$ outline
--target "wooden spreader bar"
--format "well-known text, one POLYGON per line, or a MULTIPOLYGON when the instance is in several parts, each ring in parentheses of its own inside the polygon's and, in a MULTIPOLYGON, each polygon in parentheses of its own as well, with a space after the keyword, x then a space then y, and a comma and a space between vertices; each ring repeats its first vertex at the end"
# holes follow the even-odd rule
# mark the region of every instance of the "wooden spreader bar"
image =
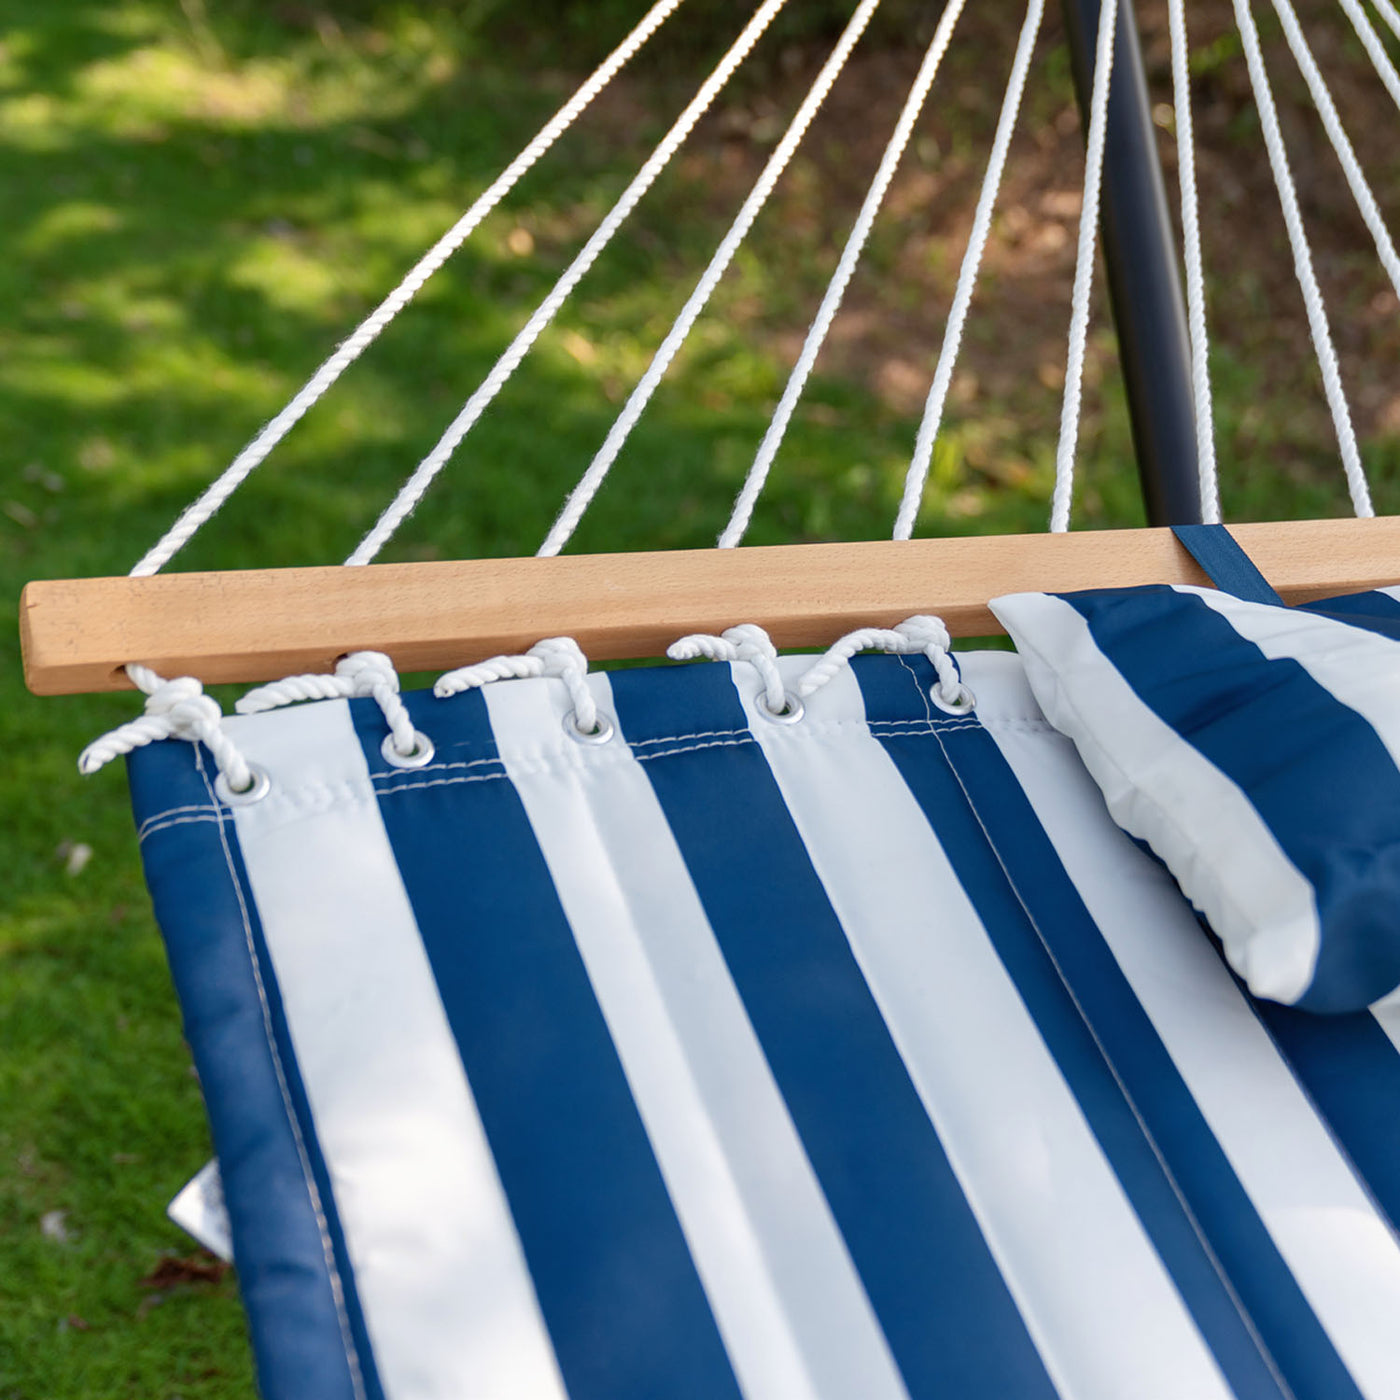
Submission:
MULTIPOLYGON (((685 632, 719 632, 741 621, 758 622, 785 648, 822 647, 856 626, 893 624, 914 613, 938 614, 956 636, 998 632, 986 601, 1005 592, 1058 591, 1170 582, 1204 583, 1204 576, 1167 529, 1130 530, 559 557, 285 569, 31 582, 22 595, 20 625, 27 683, 37 695, 129 689, 123 664, 138 661, 166 676, 193 675, 205 682, 259 682, 306 671, 327 671, 348 650, 386 651, 402 672, 444 669, 526 649, 545 636, 572 635, 594 660, 657 656, 685 632)), ((1286 602, 1300 602, 1400 581, 1400 517, 1238 525, 1231 530, 1286 602)))

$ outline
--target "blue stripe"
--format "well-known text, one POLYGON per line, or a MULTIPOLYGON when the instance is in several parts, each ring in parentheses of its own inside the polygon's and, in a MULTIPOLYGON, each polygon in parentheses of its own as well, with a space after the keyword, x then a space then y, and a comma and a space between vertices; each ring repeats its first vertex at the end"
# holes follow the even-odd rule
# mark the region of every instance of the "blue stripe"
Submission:
POLYGON ((1312 612, 1395 639, 1400 641, 1400 601, 1379 590, 1371 590, 1355 594, 1325 599, 1302 605, 1305 610, 1312 612))
POLYGON ((612 687, 621 727, 647 771, 734 980, 913 1400, 1053 1397, 1055 1393, 816 875, 766 762, 750 734, 726 665, 613 673, 612 687))
POLYGON ((1244 550, 1222 524, 1189 524, 1172 526, 1173 532, 1200 565, 1218 590, 1245 600, 1283 607, 1283 601, 1244 550))
POLYGON ((1400 984, 1400 922, 1393 914, 1400 901, 1400 773, 1374 729, 1355 711, 1339 702, 1292 658, 1270 660, 1197 595, 1159 586, 1129 590, 1076 593, 1062 597, 1084 617, 1097 645, 1144 704, 1242 789, 1291 861, 1314 886, 1323 936, 1313 981, 1296 1004, 1314 1011, 1349 1011, 1364 1006, 1400 984))
POLYGON ((1393 1230, 1400 1231, 1400 1053, 1370 1012, 1321 1017, 1270 1002, 1256 1001, 1253 1006, 1337 1141, 1393 1230))
POLYGON ((881 741, 924 811, 1012 979, 1198 1326, 1237 1396, 1283 1395, 1274 1367, 1294 1394, 1337 1400, 1358 1393, 1065 871, 1014 775, 986 730, 974 722, 942 720, 925 700, 935 675, 928 663, 867 657, 855 664, 871 721, 929 721, 927 734, 885 736, 881 741))
POLYGON ((128 760, 137 825, 175 809, 175 825, 153 831, 142 844, 146 877, 166 944, 218 1156, 261 1392, 269 1400, 355 1400, 356 1391, 320 1227, 278 1075, 279 1061, 323 1213, 367 1400, 383 1400, 344 1239, 285 1019, 281 999, 231 820, 217 818, 206 774, 212 771, 208 754, 180 741, 138 749, 128 760), (266 998, 267 1019, 259 993, 259 978, 266 998), (267 1038, 270 1021, 277 1059, 267 1038))
POLYGON ((379 793, 381 811, 508 1200, 570 1400, 739 1400, 737 1384, 606 1025, 520 798, 499 764, 482 695, 472 691, 444 702, 422 693, 405 697, 417 726, 434 738, 440 763, 475 763, 471 768, 420 773, 387 769, 382 758, 383 720, 372 700, 351 705, 358 734, 379 793))

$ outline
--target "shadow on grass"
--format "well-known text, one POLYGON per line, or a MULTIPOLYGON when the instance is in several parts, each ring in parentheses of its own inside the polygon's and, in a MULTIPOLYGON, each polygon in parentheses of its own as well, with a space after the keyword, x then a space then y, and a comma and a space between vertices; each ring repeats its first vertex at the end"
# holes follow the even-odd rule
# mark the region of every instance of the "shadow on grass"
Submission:
MULTIPOLYGON (((8 2, 0 68, 0 423, 0 591, 13 600, 26 577, 122 573, 552 112, 636 5, 562 6, 554 29, 502 5, 8 2)), ((138 1284, 161 1252, 183 1246, 158 1209, 207 1154, 201 1114, 115 777, 82 787, 72 761, 85 739, 131 714, 129 696, 38 702, 21 693, 14 633, 0 631, 0 1104, 0 1397, 244 1396, 251 1385, 229 1284, 148 1307, 138 1284), (61 1211, 66 1242, 41 1226, 61 1211), (76 846, 93 855, 71 874, 76 846)), ((180 568, 332 562, 348 552, 497 357, 712 62, 731 6, 710 0, 582 120, 577 134, 514 191, 406 314, 183 556, 180 568)), ((833 7, 823 6, 776 33, 597 266, 436 485, 392 557, 528 554, 605 435, 821 58, 833 7)), ((901 0, 805 150, 632 439, 575 543, 580 550, 706 545, 717 535, 755 450, 932 20, 901 0)), ((1004 15, 971 15, 871 248, 870 267, 790 433, 750 535, 754 542, 883 536, 893 517, 997 105, 982 47, 1005 37, 1004 15)), ((1055 302, 1044 329, 1030 314, 1071 266, 1078 134, 1052 31, 1044 45, 1049 80, 1030 105, 986 282, 920 520, 926 533, 1040 529, 1051 476, 1064 315, 1055 302)), ((1250 310, 1275 284, 1242 276, 1218 292, 1230 309, 1216 361, 1222 449, 1233 461, 1231 508, 1243 515, 1325 514, 1343 509, 1327 427, 1274 370, 1268 339, 1295 336, 1250 310)), ((1111 333, 1096 334, 1079 497, 1086 522, 1131 524, 1140 518, 1111 333)), ((1364 411, 1379 503, 1396 510, 1400 455, 1383 377, 1364 411)), ((1372 283, 1341 268, 1359 328, 1343 352, 1385 364, 1394 329, 1372 283)), ((1208 64, 1200 77, 1221 148, 1253 139, 1227 80, 1208 64)))

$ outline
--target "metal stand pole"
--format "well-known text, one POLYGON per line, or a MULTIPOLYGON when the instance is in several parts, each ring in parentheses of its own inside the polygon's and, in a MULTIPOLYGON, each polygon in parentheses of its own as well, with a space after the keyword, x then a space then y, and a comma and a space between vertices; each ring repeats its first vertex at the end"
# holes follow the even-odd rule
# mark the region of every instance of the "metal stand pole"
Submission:
MULTIPOLYGON (((1168 209, 1145 80, 1137 22, 1132 0, 1118 0, 1114 63, 1108 108, 1101 218, 1103 250, 1131 418, 1132 431, 1148 519, 1154 525, 1200 523, 1201 515, 1188 331, 1178 268, 1178 253, 1168 209)), ((1062 0, 1079 103, 1087 127, 1100 8, 1099 0, 1062 0)))

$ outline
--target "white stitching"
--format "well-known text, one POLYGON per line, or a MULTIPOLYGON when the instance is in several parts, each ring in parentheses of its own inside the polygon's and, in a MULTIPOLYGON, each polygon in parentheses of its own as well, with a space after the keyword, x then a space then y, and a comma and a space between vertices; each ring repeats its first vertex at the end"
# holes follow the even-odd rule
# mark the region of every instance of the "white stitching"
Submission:
MULTIPOLYGON (((936 734, 945 763, 1005 881, 1035 937, 1140 1130, 1193 1234, 1255 1343, 1263 1361, 1274 1374, 1284 1392, 1292 1394, 1278 1374, 1273 1358, 1261 1340, 1192 1204, 1187 1197, 1157 1138, 1102 1040, 1099 1028, 1087 1011, 1036 917, 985 821, 961 771, 936 734)), ((901 658, 926 706, 930 703, 912 667, 901 658)), ((1039 824, 1039 817, 1032 808, 1032 819, 1039 824)))
POLYGON ((419 776, 429 773, 445 771, 453 769, 477 767, 501 763, 498 757, 484 757, 484 758, 451 762, 433 763, 411 770, 387 768, 370 770, 371 779, 402 777, 406 771, 419 776))
POLYGON ((209 812, 203 815, 180 817, 167 822, 161 822, 154 825, 148 825, 138 836, 138 844, 143 843, 151 835, 179 826, 207 823, 222 823, 230 819, 227 815, 216 812, 209 812))
POLYGON ((507 778, 507 773, 503 770, 497 773, 483 774, 434 779, 426 782, 408 782, 376 789, 376 796, 380 797, 404 792, 438 787, 503 780, 507 778))
POLYGON ((208 803, 203 804, 188 804, 167 809, 147 817, 138 827, 138 834, 154 821, 178 814, 189 812, 208 812, 217 808, 211 809, 208 803))
MULTIPOLYGON (((869 733, 875 737, 913 737, 963 729, 1036 733, 1057 732, 1047 719, 1024 716, 978 716, 870 720, 851 717, 809 720, 800 731, 806 742, 818 742, 827 737, 840 737, 849 732, 869 733)), ((496 756, 434 764, 419 770, 386 769, 369 772, 374 794, 507 777, 502 759, 496 756), (495 772, 422 782, 424 774, 474 768, 496 768, 495 772)), ((736 746, 754 742, 749 728, 708 730, 627 740, 639 762, 709 747, 736 746)), ((324 810, 344 801, 361 801, 368 795, 351 784, 307 783, 296 789, 280 788, 280 800, 302 813, 324 810)), ((202 813, 187 820, 225 820, 232 814, 222 805, 188 804, 153 813, 138 827, 138 840, 182 822, 165 820, 177 814, 202 813)), ((529 760, 536 772, 562 761, 573 765, 572 750, 551 747, 538 749, 529 760)))
MULTIPOLYGON (((293 1134, 322 1244, 347 1360, 357 1400, 367 1400, 358 1353, 350 1332, 343 1285, 335 1260, 326 1217, 311 1169, 302 1132, 291 1098, 273 1029, 270 1009, 242 886, 233 863, 224 822, 219 821, 218 830, 230 881, 238 901, 249 959, 261 1007, 265 1037, 273 1064, 288 1121, 293 1134)), ((196 748, 195 755, 199 773, 212 799, 213 791, 203 764, 202 753, 196 748)))

